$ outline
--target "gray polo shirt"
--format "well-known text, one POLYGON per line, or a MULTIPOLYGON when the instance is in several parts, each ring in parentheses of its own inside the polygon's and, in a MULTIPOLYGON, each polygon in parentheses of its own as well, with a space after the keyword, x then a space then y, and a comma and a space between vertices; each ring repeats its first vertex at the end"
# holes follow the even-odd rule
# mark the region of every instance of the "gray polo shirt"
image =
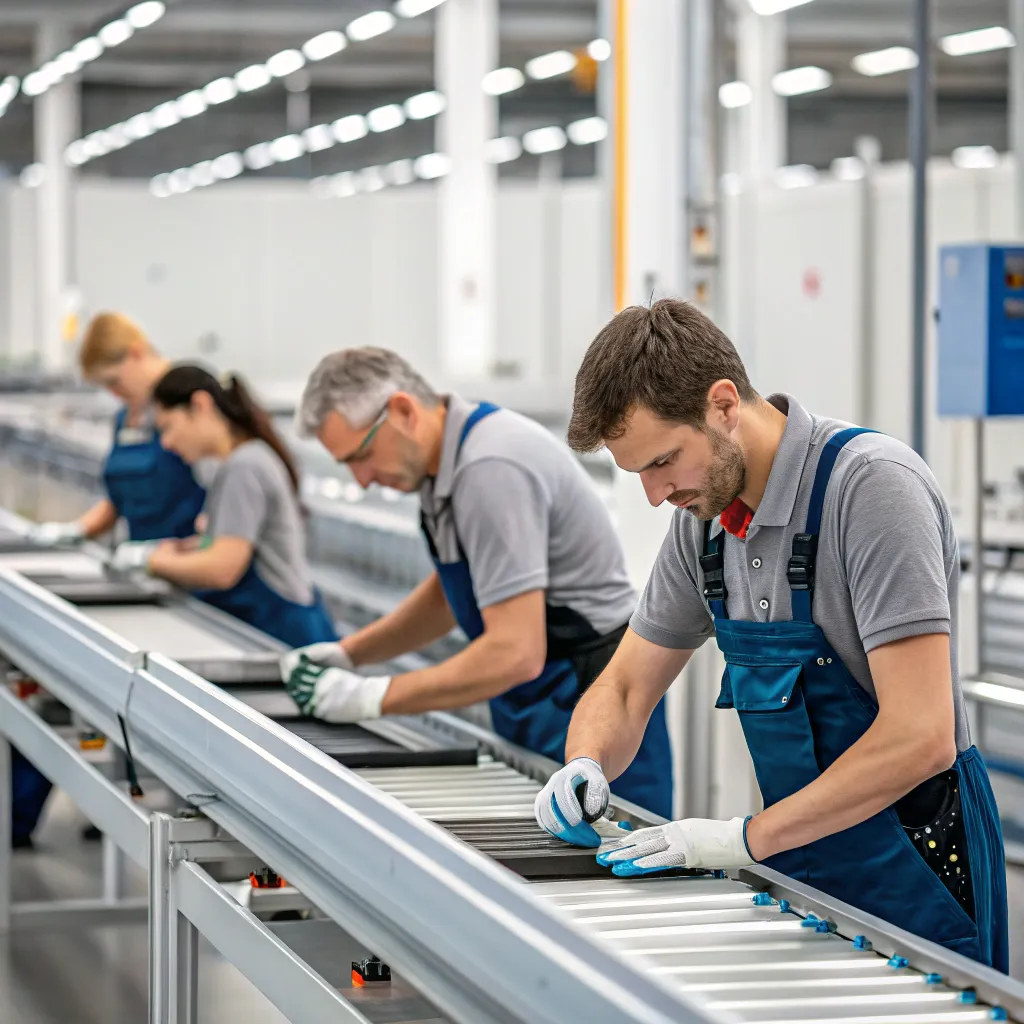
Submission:
POLYGON ((425 522, 443 563, 460 559, 460 544, 468 562, 479 607, 485 608, 533 590, 545 590, 548 605, 572 608, 603 635, 627 623, 637 600, 627 575, 624 554, 609 515, 586 472, 566 446, 536 422, 504 408, 476 423, 456 457, 461 430, 475 406, 454 394, 449 399, 438 475, 422 484, 420 496, 425 522))
POLYGON ((263 440, 251 440, 240 445, 221 463, 208 489, 204 512, 208 518, 206 533, 212 538, 227 536, 240 538, 254 545, 254 569, 265 584, 288 600, 304 605, 313 601, 313 587, 305 550, 304 531, 299 506, 284 465, 275 452, 263 440))
MULTIPOLYGON (((957 748, 963 750, 971 744, 959 676, 957 652, 958 546, 948 506, 927 464, 902 442, 881 434, 864 434, 850 441, 838 455, 824 503, 816 566, 812 616, 860 686, 875 696, 866 653, 884 644, 911 636, 950 633, 957 748)), ((803 532, 818 458, 825 441, 848 423, 811 415, 787 395, 773 395, 768 400, 789 417, 764 495, 743 540, 726 536, 724 569, 731 618, 761 622, 791 620, 791 594, 786 575, 794 533, 803 532)), ((704 597, 698 559, 702 552, 703 524, 685 510, 677 510, 630 626, 644 638, 665 648, 696 649, 715 633, 704 597)))

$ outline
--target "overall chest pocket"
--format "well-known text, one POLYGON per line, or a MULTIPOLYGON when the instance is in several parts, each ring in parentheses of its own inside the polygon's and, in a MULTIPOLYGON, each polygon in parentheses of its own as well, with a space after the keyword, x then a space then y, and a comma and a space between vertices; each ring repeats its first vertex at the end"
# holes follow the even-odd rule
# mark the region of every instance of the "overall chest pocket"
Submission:
POLYGON ((814 740, 802 686, 803 667, 798 663, 770 664, 739 658, 730 658, 723 676, 721 691, 715 706, 720 709, 735 709, 738 713, 764 802, 766 807, 806 786, 821 774, 815 754, 814 740))

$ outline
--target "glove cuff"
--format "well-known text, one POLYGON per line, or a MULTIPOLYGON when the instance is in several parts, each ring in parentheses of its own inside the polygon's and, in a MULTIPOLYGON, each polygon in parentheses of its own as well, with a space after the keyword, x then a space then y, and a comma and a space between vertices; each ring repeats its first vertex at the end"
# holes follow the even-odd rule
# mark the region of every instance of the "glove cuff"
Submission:
POLYGON ((744 847, 748 856, 752 862, 756 863, 750 850, 747 838, 747 829, 749 822, 753 819, 753 814, 746 816, 743 821, 742 830, 742 836, 744 847))
POLYGON ((363 706, 363 719, 373 719, 381 717, 383 700, 390 685, 392 677, 370 677, 365 680, 361 688, 360 695, 365 702, 363 706))

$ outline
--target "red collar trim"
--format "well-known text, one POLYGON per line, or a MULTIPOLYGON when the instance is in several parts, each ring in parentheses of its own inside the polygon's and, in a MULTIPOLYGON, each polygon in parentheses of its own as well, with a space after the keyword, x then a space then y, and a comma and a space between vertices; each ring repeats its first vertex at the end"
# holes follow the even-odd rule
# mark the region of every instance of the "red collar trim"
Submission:
POLYGON ((741 539, 745 538, 754 514, 748 506, 737 497, 721 514, 720 521, 722 528, 729 533, 741 539))

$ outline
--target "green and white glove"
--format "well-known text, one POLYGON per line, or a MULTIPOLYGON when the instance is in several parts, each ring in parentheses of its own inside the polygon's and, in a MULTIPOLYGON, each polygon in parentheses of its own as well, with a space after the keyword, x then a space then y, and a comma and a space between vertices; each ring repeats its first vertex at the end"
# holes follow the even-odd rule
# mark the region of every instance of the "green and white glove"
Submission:
POLYGON ((285 681, 288 692, 303 713, 333 723, 352 723, 380 717, 383 699, 392 677, 363 677, 349 670, 315 663, 302 656, 297 666, 285 681))
POLYGON ((83 527, 76 521, 72 522, 46 522, 35 524, 29 529, 28 539, 32 542, 41 546, 53 546, 78 543, 84 539, 83 527))
POLYGON ((303 658, 312 663, 325 666, 353 670, 355 667, 351 659, 338 641, 316 643, 295 649, 284 654, 279 661, 282 681, 287 682, 303 658))

